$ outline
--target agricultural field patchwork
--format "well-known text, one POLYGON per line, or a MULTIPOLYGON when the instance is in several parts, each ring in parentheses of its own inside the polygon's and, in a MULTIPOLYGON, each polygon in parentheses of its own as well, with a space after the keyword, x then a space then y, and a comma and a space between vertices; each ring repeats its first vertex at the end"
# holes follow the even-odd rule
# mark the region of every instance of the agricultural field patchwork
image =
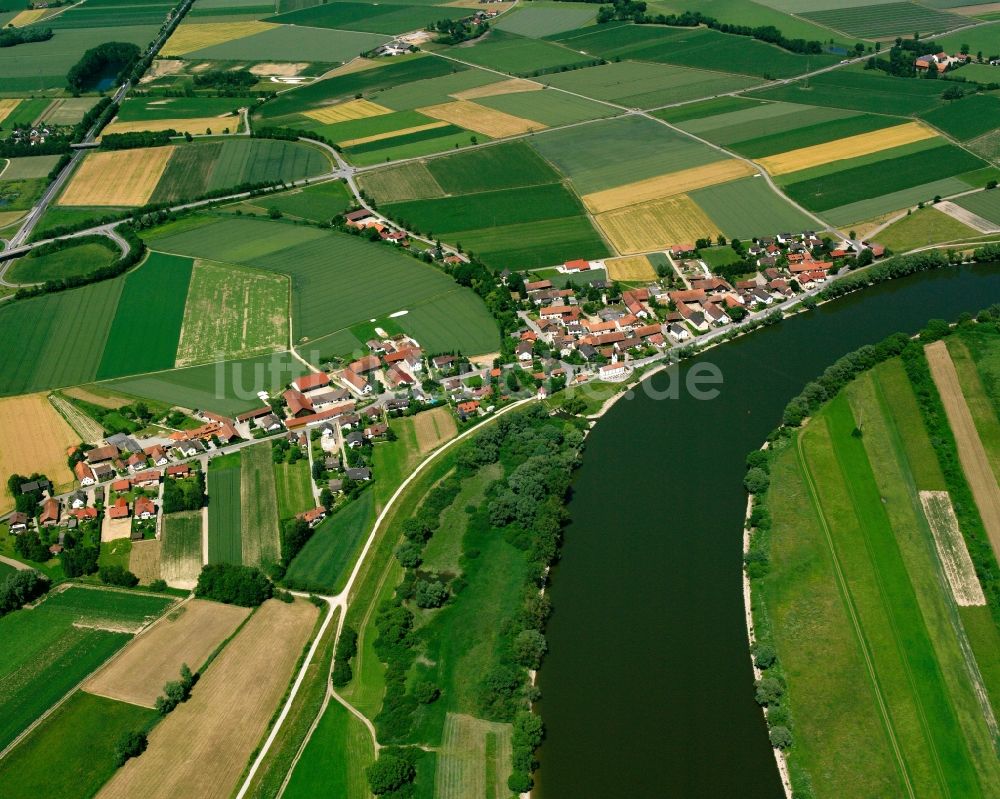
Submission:
POLYGON ((852 36, 868 39, 884 38, 917 33, 940 33, 970 24, 967 18, 947 11, 928 8, 913 2, 893 2, 858 7, 807 12, 802 15, 812 21, 852 36))

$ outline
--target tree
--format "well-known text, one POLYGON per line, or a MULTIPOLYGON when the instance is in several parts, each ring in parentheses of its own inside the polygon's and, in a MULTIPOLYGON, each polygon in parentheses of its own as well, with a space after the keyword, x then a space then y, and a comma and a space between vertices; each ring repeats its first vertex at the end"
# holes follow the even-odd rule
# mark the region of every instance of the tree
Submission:
POLYGON ((752 494, 759 494, 766 490, 769 484, 769 478, 766 472, 757 466, 748 470, 744 479, 744 485, 747 491, 752 494))
POLYGON ((0 583, 0 615, 16 610, 48 591, 50 584, 49 579, 34 569, 17 570, 0 583))
POLYGON ((785 726, 776 726, 770 730, 769 736, 771 744, 774 748, 782 749, 786 749, 792 745, 792 736, 790 730, 785 726))
POLYGON ((765 706, 776 703, 780 700, 784 692, 783 684, 777 679, 772 677, 763 677, 756 684, 755 698, 759 705, 765 706))
POLYGON ((508 778, 508 787, 514 794, 520 794, 529 791, 533 788, 533 780, 530 774, 525 771, 513 771, 508 778))
POLYGON ((115 765, 120 768, 128 759, 139 756, 147 747, 147 738, 145 733, 141 731, 133 731, 123 733, 116 742, 114 752, 115 765))
POLYGON ((366 768, 366 774, 371 792, 376 796, 380 796, 392 792, 413 781, 416 775, 415 767, 403 758, 390 754, 381 754, 375 762, 366 768))
POLYGON ((439 581, 433 581, 421 580, 417 583, 414 596, 414 600, 417 606, 424 609, 439 608, 446 602, 449 596, 448 589, 439 581))
POLYGON ((527 629, 521 631, 514 639, 513 647, 516 659, 520 664, 532 669, 538 669, 547 649, 547 643, 544 635, 534 629, 527 629))
POLYGON ((757 644, 754 649, 753 653, 755 665, 760 669, 767 669, 771 667, 776 660, 776 654, 774 649, 770 645, 764 644, 757 644))
POLYGON ((102 582, 108 585, 131 588, 138 584, 138 579, 135 574, 118 565, 110 565, 99 568, 99 577, 102 582))
POLYGON ((407 541, 398 548, 395 554, 397 559, 404 568, 413 569, 419 566, 422 561, 422 547, 417 543, 413 541, 407 541))
POLYGON ((195 591, 196 596, 202 597, 225 603, 255 608, 273 595, 273 586, 258 568, 220 563, 203 566, 195 591))
POLYGON ((420 681, 414 687, 413 694, 417 701, 422 704, 431 704, 439 698, 440 694, 440 689, 433 682, 427 681, 420 681))

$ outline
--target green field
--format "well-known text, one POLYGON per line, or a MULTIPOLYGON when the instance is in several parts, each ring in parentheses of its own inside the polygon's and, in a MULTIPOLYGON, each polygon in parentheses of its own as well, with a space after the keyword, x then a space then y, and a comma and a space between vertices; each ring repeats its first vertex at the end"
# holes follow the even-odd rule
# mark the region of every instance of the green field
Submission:
POLYGON ((226 61, 295 61, 338 63, 346 61, 389 40, 392 37, 360 32, 335 30, 284 25, 280 27, 205 48, 185 54, 185 59, 192 60, 202 59, 226 61))
POLYGON ((186 579, 201 572, 203 555, 202 528, 202 511, 169 513, 163 517, 160 552, 161 572, 165 579, 171 579, 173 575, 184 575, 179 579, 186 579))
POLYGON ((904 252, 910 249, 938 242, 957 241, 966 241, 978 237, 980 233, 946 214, 930 206, 921 209, 917 210, 891 225, 879 233, 877 237, 879 243, 897 252, 904 252))
POLYGON ((476 134, 454 125, 447 125, 443 127, 413 132, 376 141, 344 148, 344 155, 351 163, 361 166, 371 165, 388 161, 420 157, 488 141, 489 137, 482 134, 476 134))
POLYGON ((245 219, 220 219, 207 216, 196 216, 149 231, 144 237, 148 244, 155 249, 226 263, 243 263, 256 256, 265 256, 297 244, 324 238, 327 234, 315 227, 277 224, 245 219))
POLYGON ((567 32, 553 37, 566 46, 611 60, 617 58, 673 64, 678 66, 717 70, 757 77, 786 78, 835 63, 838 57, 830 55, 799 55, 747 37, 721 33, 704 27, 676 28, 648 25, 620 25, 609 24, 567 32))
MULTIPOLYGON (((995 95, 975 94, 920 115, 921 118, 955 138, 964 142, 1000 127, 1000 99, 995 95)), ((996 71, 1000 76, 1000 70, 996 71)))
POLYGON ((785 231, 797 232, 816 228, 816 223, 772 190, 762 178, 750 177, 690 192, 689 196, 729 238, 747 239, 756 236, 763 236, 785 231))
POLYGON ((409 309, 404 316, 395 318, 404 331, 418 341, 427 353, 437 353, 457 351, 467 355, 477 355, 498 351, 500 344, 499 334, 494 321, 484 318, 481 300, 472 292, 461 289, 456 290, 424 302, 409 309))
MULTIPOLYGON (((558 173, 548 164, 528 145, 522 142, 508 142, 469 152, 427 160, 426 166, 436 184, 443 193, 456 195, 557 182, 560 178, 558 173)), ((430 193, 423 193, 424 197, 441 196, 430 193)))
POLYGON ((241 485, 241 457, 239 453, 218 457, 209 463, 208 477, 208 563, 242 564, 242 508, 241 485))
POLYGON ((545 78, 544 82, 553 86, 600 100, 611 101, 630 108, 651 108, 689 101, 749 87, 758 83, 752 78, 658 63, 623 61, 563 73, 545 78))
POLYGON ((288 344, 288 319, 289 283, 286 277, 263 271, 199 260, 195 264, 185 305, 179 343, 175 347, 176 365, 181 366, 231 359, 284 350, 288 344))
POLYGON ((375 516, 373 491, 369 490, 320 523, 313 535, 289 566, 284 579, 289 586, 305 590, 311 590, 332 595, 340 592, 356 560, 360 548, 371 529, 375 516))
POLYGON ((160 614, 173 600, 167 598, 145 594, 74 587, 50 596, 34 609, 16 611, 0 618, 0 634, 6 645, 0 649, 0 703, 5 708, 0 720, 0 747, 6 746, 37 718, 128 641, 133 635, 120 629, 135 629, 160 614))
POLYGON ((171 2, 160 2, 128 3, 96 3, 88 2, 83 5, 73 7, 60 14, 45 20, 41 24, 54 30, 63 30, 77 28, 119 27, 126 25, 152 25, 158 27, 163 24, 172 8, 171 2))
POLYGON ((191 409, 202 409, 230 415, 260 407, 259 391, 280 392, 291 380, 309 371, 304 365, 286 352, 248 359, 164 371, 153 374, 110 381, 104 385, 122 394, 154 400, 191 409))
POLYGON ((967 17, 930 8, 911 2, 893 2, 859 7, 808 12, 802 15, 809 20, 858 38, 870 39, 890 37, 900 35, 911 36, 915 33, 938 33, 970 24, 967 17))
POLYGON ((320 721, 292 772, 283 796, 289 799, 312 799, 318 795, 325 794, 351 799, 369 799, 370 793, 368 782, 365 776, 365 767, 376 760, 370 733, 360 720, 338 702, 330 701, 320 721), (330 757, 331 752, 343 753, 338 757, 330 757))
POLYGON ((982 50, 985 58, 996 54, 997 48, 998 33, 1000 33, 1000 22, 994 21, 987 25, 983 25, 934 38, 938 43, 949 52, 958 51, 963 44, 968 44, 973 55, 982 50))
MULTIPOLYGON (((700 115, 692 119, 679 121, 677 125, 682 129, 718 144, 731 145, 745 141, 793 131, 803 127, 819 126, 826 123, 837 124, 839 120, 854 116, 855 112, 842 109, 813 107, 780 102, 755 102, 751 105, 724 111, 715 115, 704 116, 700 115)), ((672 122, 671 109, 655 112, 654 116, 672 122)))
POLYGON ((714 162, 724 158, 723 154, 672 130, 666 126, 643 117, 630 116, 534 135, 531 143, 541 154, 571 179, 578 194, 586 194, 634 182, 666 173, 714 162), (616 142, 614 147, 607 146, 609 142, 616 142))
POLYGON ((774 518, 771 536, 772 569, 755 590, 756 613, 764 608, 788 687, 797 736, 789 757, 793 775, 810 776, 816 797, 874 792, 881 795, 903 794, 902 772, 917 795, 987 796, 998 780, 998 768, 989 733, 963 653, 965 630, 955 624, 956 610, 939 565, 917 490, 943 490, 944 482, 905 371, 899 361, 890 361, 864 375, 822 409, 775 459, 768 502, 774 518), (885 707, 880 712, 871 691, 885 707))
POLYGON ((274 464, 274 474, 277 504, 278 516, 281 521, 293 518, 297 514, 317 506, 311 488, 311 477, 307 460, 303 459, 293 464, 283 463, 274 464))
POLYGON ((562 67, 592 64, 595 56, 581 54, 576 50, 538 39, 529 38, 498 30, 494 30, 488 38, 483 39, 473 46, 461 49, 461 60, 491 69, 515 75, 526 76, 557 70, 562 67))
POLYGON ((839 171, 824 177, 789 183, 783 187, 789 196, 811 210, 824 211, 865 199, 877 197, 978 169, 985 165, 980 159, 953 145, 947 144, 911 154, 879 161, 874 168, 856 167, 839 171))
POLYGON ((151 251, 143 264, 127 276, 97 375, 97 379, 106 379, 133 373, 149 372, 172 367, 175 359, 193 265, 192 259, 151 251), (150 297, 156 297, 156 325, 151 327, 148 302, 150 297))
POLYGON ((556 4, 547 6, 534 2, 531 6, 523 7, 514 14, 505 14, 495 26, 496 29, 533 38, 542 38, 580 27, 594 21, 597 12, 585 7, 579 7, 556 4))
POLYGON ((888 76, 873 70, 863 71, 850 68, 836 70, 811 77, 807 83, 797 82, 753 93, 753 97, 821 106, 830 106, 867 112, 906 116, 928 111, 944 103, 940 96, 944 91, 936 81, 915 80, 888 76))
POLYGON ((280 559, 279 521, 271 447, 268 442, 258 445, 244 448, 241 452, 240 467, 240 503, 246 512, 241 527, 242 564, 254 566, 278 563, 280 559))
POLYGON ((257 200, 261 206, 269 211, 276 208, 285 215, 314 222, 326 222, 347 210, 353 203, 353 197, 342 181, 336 180, 296 189, 257 200))
MULTIPOLYGON (((118 120, 124 122, 207 117, 229 114, 246 102, 237 98, 199 96, 185 97, 164 97, 157 95, 129 97, 121 103, 117 115, 118 120)), ((237 119, 225 120, 226 125, 233 126, 237 119)), ((224 122, 220 120, 220 128, 224 122)))
POLYGON ((14 283, 41 283, 46 281, 83 276, 114 262, 120 254, 118 248, 105 239, 101 239, 80 243, 55 252, 39 255, 37 250, 22 258, 16 260, 5 276, 8 281, 14 283))
POLYGON ((18 347, 2 347, 0 351, 0 395, 9 395, 90 382, 96 376, 124 283, 123 279, 115 279, 64 292, 4 304, 0 311, 0 341, 18 341, 18 347))
POLYGON ((502 269, 506 267, 535 268, 554 265, 578 258, 597 259, 611 254, 608 247, 586 217, 576 216, 544 221, 464 231, 454 234, 451 238, 462 245, 467 252, 473 253, 489 266, 502 269))
MULTIPOLYGON (((50 156, 38 156, 11 158, 6 167, 0 173, 0 180, 20 180, 46 178, 50 172, 59 162, 61 156, 54 155, 50 156)), ((9 124, 12 116, 8 116, 4 123, 9 124)))
POLYGON ((826 119, 818 123, 746 139, 732 144, 731 149, 744 156, 755 159, 803 148, 831 142, 842 138, 849 137, 903 124, 905 120, 886 116, 866 115, 855 115, 836 119, 826 119))
POLYGON ((386 4, 359 2, 336 2, 327 4, 317 5, 268 18, 264 21, 317 28, 328 28, 386 34, 398 34, 424 28, 431 22, 443 19, 460 19, 465 13, 460 9, 431 8, 424 4, 386 4))
POLYGON ((33 799, 40 796, 58 796, 64 799, 89 799, 115 771, 114 752, 117 740, 123 733, 147 729, 158 716, 155 710, 78 691, 0 762, 0 793, 8 799, 33 799), (53 752, 58 752, 58 764, 53 763, 53 752))
POLYGON ((619 111, 606 105, 562 92, 548 91, 543 90, 514 93, 476 99, 477 104, 492 108, 511 115, 533 120, 549 126, 561 126, 588 120, 618 115, 619 111))
POLYGON ((1000 192, 992 191, 983 191, 957 198, 954 202, 964 208, 1000 226, 1000 192))
POLYGON ((655 112, 654 116, 674 124, 679 124, 701 119, 712 119, 718 116, 742 110, 761 107, 765 105, 760 101, 742 97, 726 96, 664 109, 655 112))
POLYGON ((503 77, 484 70, 474 69, 467 69, 442 75, 414 80, 403 85, 385 89, 371 96, 373 100, 379 104, 398 111, 404 111, 435 104, 453 102, 452 93, 500 82, 503 77))

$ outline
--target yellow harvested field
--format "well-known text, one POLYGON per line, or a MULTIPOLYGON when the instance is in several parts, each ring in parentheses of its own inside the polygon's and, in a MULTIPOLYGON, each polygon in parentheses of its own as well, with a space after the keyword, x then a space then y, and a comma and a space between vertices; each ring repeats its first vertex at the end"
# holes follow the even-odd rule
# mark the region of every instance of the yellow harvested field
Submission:
POLYGON ((102 518, 101 539, 102 543, 130 538, 132 523, 132 518, 114 519, 110 519, 106 513, 102 518))
POLYGON ((73 476, 66 463, 67 449, 79 443, 79 437, 49 402, 45 393, 0 399, 0 475, 4 475, 0 496, 0 513, 5 513, 13 508, 13 498, 8 495, 6 489, 6 477, 15 473, 29 475, 34 472, 45 473, 58 489, 66 490, 73 484, 73 476))
POLYGON ((924 347, 930 371, 945 410, 948 421, 954 435, 961 464, 995 555, 1000 559, 1000 489, 965 397, 962 392, 957 371, 945 342, 940 340, 924 347))
POLYGON ((119 408, 129 404, 130 400, 122 397, 111 395, 100 394, 82 387, 76 387, 65 389, 61 392, 68 396, 106 408, 119 408))
POLYGON ((170 37, 160 52, 160 56, 179 56, 205 48, 264 32, 281 26, 276 24, 257 21, 244 21, 242 22, 208 23, 185 22, 181 24, 170 37))
POLYGON ((721 232, 703 211, 686 194, 666 198, 611 211, 595 216, 595 220, 607 238, 619 253, 627 255, 665 249, 675 244, 697 240, 704 237, 714 239, 721 232))
POLYGON ((176 607, 130 642, 119 655, 86 682, 82 688, 91 693, 152 708, 165 682, 177 679, 181 666, 186 663, 193 672, 199 670, 218 646, 230 636, 249 615, 250 609, 198 599, 194 599, 176 607))
POLYGON ((392 113, 393 110, 364 99, 356 99, 341 104, 322 107, 303 112, 304 115, 324 124, 334 124, 340 122, 377 116, 392 113))
POLYGON ((334 68, 323 74, 319 79, 324 79, 364 71, 375 68, 381 67, 386 65, 387 61, 383 60, 379 61, 360 57, 357 57, 352 60, 340 66, 334 68))
POLYGON ((415 109, 420 113, 433 118, 442 120, 491 137, 498 138, 520 134, 535 130, 546 129, 546 125, 532 120, 515 116, 468 101, 461 100, 453 102, 415 109))
POLYGON ((541 90, 543 86, 539 83, 521 78, 514 78, 483 86, 476 87, 454 93, 449 95, 457 100, 471 100, 486 97, 541 90))
POLYGON ((224 116, 177 119, 164 119, 137 121, 123 121, 115 120, 102 131, 102 135, 147 131, 155 132, 169 130, 174 130, 180 133, 204 134, 208 128, 215 133, 221 133, 224 127, 228 127, 232 133, 236 133, 240 126, 240 116, 224 115, 224 116))
POLYGON ((386 139, 407 134, 444 127, 448 126, 449 123, 440 121, 406 128, 354 139, 339 141, 340 146, 352 146, 386 139))
POLYGON ((817 145, 797 149, 759 159, 758 163, 773 175, 783 175, 840 160, 858 157, 927 139, 937 137, 937 133, 922 123, 915 121, 892 127, 856 135, 817 145))
POLYGON ((21 99, 0 99, 0 123, 2 123, 14 110, 20 103, 21 99))
POLYGON ((605 260, 605 264, 610 279, 623 281, 656 280, 656 272, 645 255, 637 255, 605 260))
POLYGON ((132 543, 129 559, 129 570, 139 579, 140 583, 146 585, 160 578, 160 549, 161 543, 159 539, 140 540, 132 543))
POLYGON ((749 163, 735 159, 726 159, 716 162, 654 177, 582 196, 585 205, 593 213, 601 213, 623 207, 683 193, 749 176, 757 172, 749 163))
POLYGON ((308 62, 282 63, 265 62, 255 64, 249 68, 250 73, 259 76, 268 76, 291 77, 296 76, 309 65, 308 62))
POLYGON ((83 162, 60 197, 57 204, 63 206, 141 206, 148 202, 165 170, 175 148, 171 146, 90 153, 84 158, 83 162))
POLYGON ((318 608, 301 599, 290 604, 269 599, 246 623, 237 636, 224 648, 195 687, 189 701, 180 705, 150 732, 148 750, 119 769, 98 794, 101 799, 171 799, 190 797, 225 799, 231 795, 250 756, 254 752, 290 682, 298 659, 316 621, 318 608))
POLYGON ((413 418, 414 427, 419 453, 423 455, 435 449, 455 436, 457 432, 457 426, 455 418, 449 407, 443 406, 417 414, 413 418))
POLYGON ((960 606, 980 606, 986 604, 986 600, 954 511, 950 496, 947 491, 920 491, 919 494, 924 513, 930 526, 942 567, 956 602, 960 606))
POLYGON ((31 9, 22 11, 8 22, 8 26, 19 27, 23 27, 35 23, 50 13, 53 9, 45 8, 39 9, 31 9))
POLYGON ((22 211, 8 211, 6 212, 0 212, 0 229, 11 225, 23 217, 26 212, 22 211))

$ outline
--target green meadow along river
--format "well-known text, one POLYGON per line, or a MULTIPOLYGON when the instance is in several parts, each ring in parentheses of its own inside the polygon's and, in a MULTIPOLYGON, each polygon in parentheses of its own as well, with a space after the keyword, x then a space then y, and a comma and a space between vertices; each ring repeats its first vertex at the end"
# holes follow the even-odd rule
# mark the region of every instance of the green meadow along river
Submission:
MULTIPOLYGON (((540 672, 541 710, 547 729, 535 796, 541 799, 635 799, 653 797, 776 799, 783 794, 761 711, 753 700, 753 678, 746 635, 741 578, 741 533, 746 501, 742 485, 745 457, 779 422, 783 406, 810 380, 841 355, 898 331, 916 331, 930 318, 950 319, 1000 301, 1000 264, 950 268, 900 279, 850 295, 708 351, 679 370, 681 381, 697 363, 715 363, 724 379, 716 400, 696 400, 682 389, 679 399, 652 399, 639 388, 632 399, 619 401, 592 431, 569 505, 571 518, 551 592, 555 610, 548 629, 549 653, 540 672)), ((668 372, 651 378, 658 390, 668 385, 668 372)))

